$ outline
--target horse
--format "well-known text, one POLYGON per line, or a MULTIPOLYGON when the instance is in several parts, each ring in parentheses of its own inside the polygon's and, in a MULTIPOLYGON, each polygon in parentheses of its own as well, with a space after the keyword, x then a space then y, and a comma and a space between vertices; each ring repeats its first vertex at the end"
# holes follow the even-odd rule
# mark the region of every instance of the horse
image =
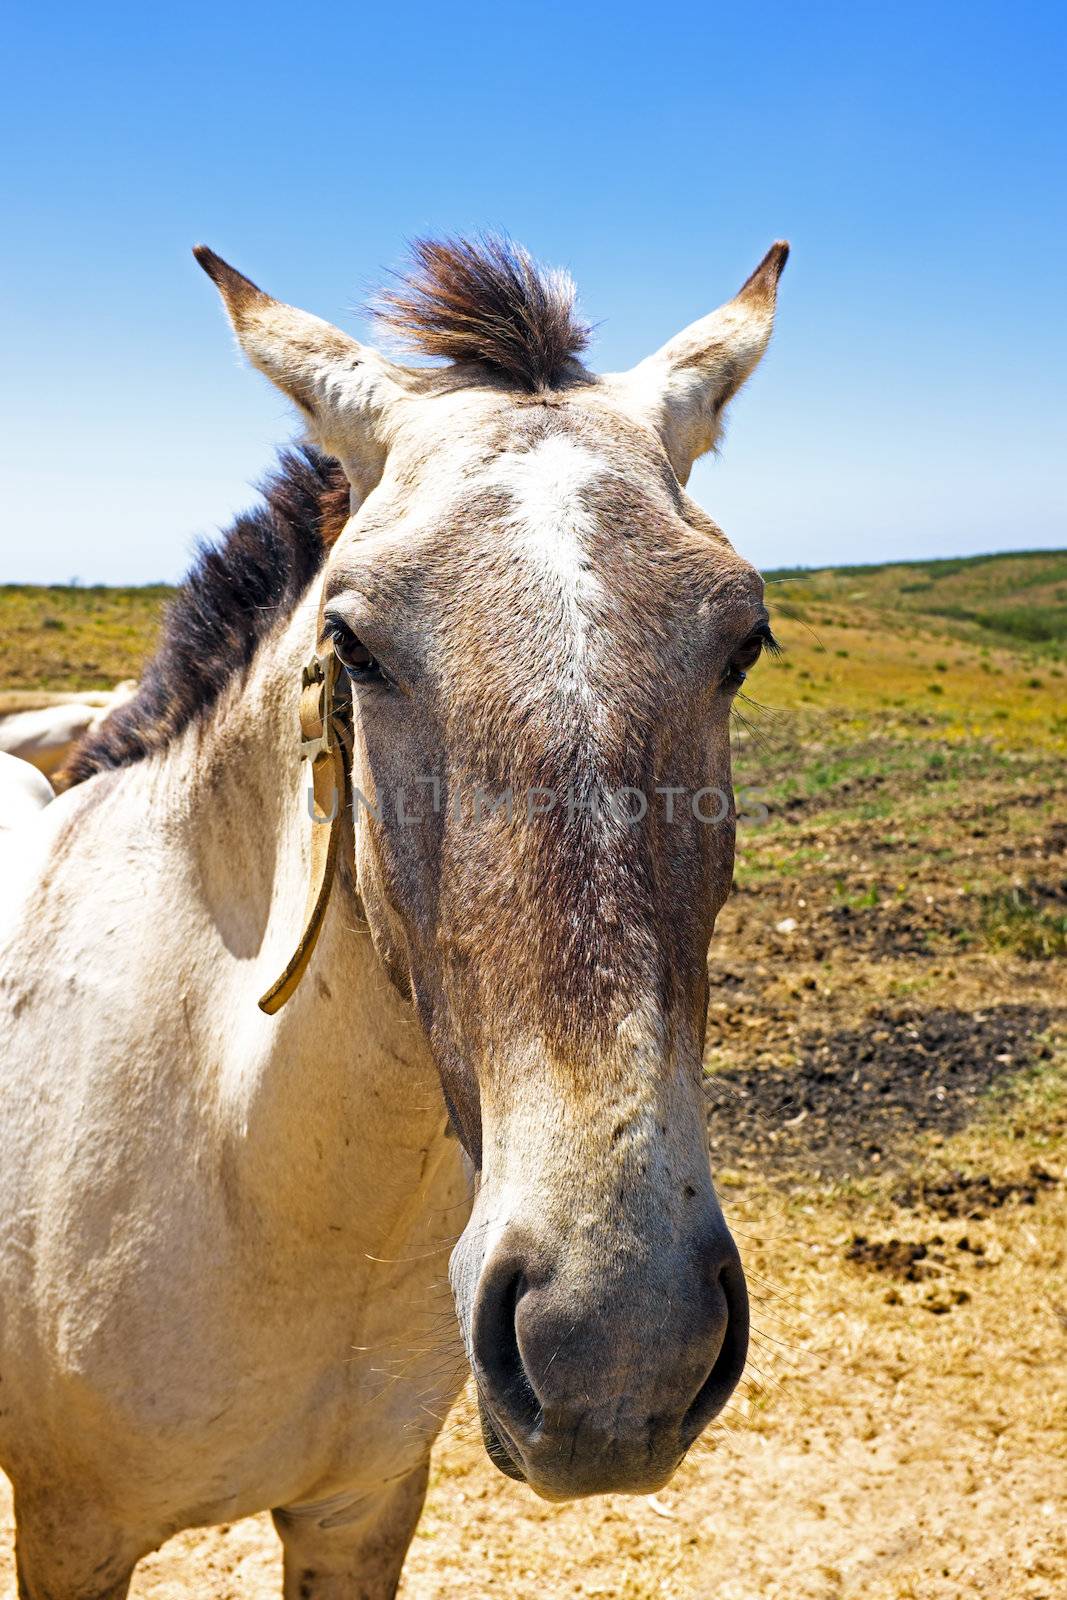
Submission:
POLYGON ((15 756, 32 765, 49 780, 62 780, 59 776, 76 744, 115 708, 136 694, 137 684, 132 680, 123 680, 111 691, 102 693, 74 694, 61 699, 50 697, 49 704, 0 716, 0 751, 15 756))
POLYGON ((683 487, 769 341, 786 244, 775 244, 735 297, 626 372, 596 376, 580 359, 589 342, 569 278, 495 237, 426 241, 378 309, 404 361, 269 296, 204 246, 196 248, 247 358, 295 404, 308 433, 219 545, 202 547, 134 696, 89 734, 70 758, 67 790, 0 840, 4 893, 0 921, 0 1463, 12 1480, 23 1600, 121 1600, 138 1560, 176 1532, 269 1510, 282 1542, 286 1600, 393 1596, 426 1490, 430 1446, 471 1371, 490 1459, 547 1500, 659 1489, 733 1391, 747 1359, 745 1275, 713 1190, 702 1083, 710 937, 732 879, 731 702, 772 635, 760 577, 683 487))
POLYGON ((30 762, 0 749, 0 831, 15 829, 52 801, 54 794, 53 786, 42 772, 30 762))

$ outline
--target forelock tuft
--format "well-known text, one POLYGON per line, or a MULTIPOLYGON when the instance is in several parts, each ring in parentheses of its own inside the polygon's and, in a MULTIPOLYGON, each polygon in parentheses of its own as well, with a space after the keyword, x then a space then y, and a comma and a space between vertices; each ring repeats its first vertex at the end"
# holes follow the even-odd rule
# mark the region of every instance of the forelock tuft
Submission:
POLYGON ((566 272, 539 267, 522 247, 505 237, 489 236, 477 239, 416 240, 411 249, 412 267, 395 288, 382 294, 375 308, 377 317, 408 350, 461 363, 475 363, 510 378, 531 392, 559 386, 570 374, 572 362, 589 344, 590 330, 575 312, 575 286, 566 272))

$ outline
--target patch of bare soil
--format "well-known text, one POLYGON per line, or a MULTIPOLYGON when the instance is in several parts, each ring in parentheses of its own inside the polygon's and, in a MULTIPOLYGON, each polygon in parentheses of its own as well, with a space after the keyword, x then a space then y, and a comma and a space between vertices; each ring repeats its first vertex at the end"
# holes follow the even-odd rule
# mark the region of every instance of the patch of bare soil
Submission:
POLYGON ((983 1221, 992 1211, 1011 1203, 1034 1206, 1041 1195, 1061 1181, 1036 1162, 1025 1179, 996 1183, 987 1173, 972 1177, 957 1171, 939 1182, 921 1178, 908 1183, 894 1193, 893 1200, 899 1206, 914 1209, 924 1208, 943 1218, 966 1218, 983 1221))
POLYGON ((921 1241, 907 1241, 894 1237, 887 1240, 872 1241, 861 1235, 856 1235, 845 1253, 846 1259, 882 1272, 901 1277, 911 1282, 917 1282, 930 1275, 931 1267, 925 1264, 930 1253, 930 1247, 944 1245, 943 1237, 936 1235, 928 1243, 921 1241))
POLYGON ((732 1166, 770 1163, 779 1175, 810 1169, 814 1161, 823 1174, 857 1174, 884 1160, 907 1160, 915 1135, 926 1131, 953 1132, 973 1116, 983 1093, 994 1083, 1033 1061, 1046 1046, 1039 1040, 1054 1018, 1046 1007, 1005 1004, 986 1011, 875 1007, 860 1025, 802 1039, 792 1063, 729 1070, 706 1079, 712 1161, 732 1166))

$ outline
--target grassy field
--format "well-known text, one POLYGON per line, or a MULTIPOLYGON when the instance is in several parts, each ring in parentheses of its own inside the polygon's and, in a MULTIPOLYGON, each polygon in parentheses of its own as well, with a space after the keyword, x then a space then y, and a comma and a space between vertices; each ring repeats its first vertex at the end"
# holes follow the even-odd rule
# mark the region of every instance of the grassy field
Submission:
MULTIPOLYGON (((755 1329, 749 1374, 727 1412, 660 1496, 550 1507, 495 1473, 484 1456, 469 1404, 459 1405, 436 1452, 431 1493, 405 1575, 402 1596, 605 1596, 639 1600, 1047 1600, 1067 1593, 1067 1094, 1062 959, 1067 948, 1067 636, 1067 553, 1050 553, 770 575, 768 594, 785 654, 758 667, 738 708, 736 775, 753 815, 758 795, 767 817, 741 825, 735 891, 716 929, 706 1064, 709 1124, 717 1183, 750 1273, 755 1329)), ((84 685, 136 673, 163 591, 0 590, 0 688, 84 685)), ((138 1600, 276 1596, 280 1586, 278 1549, 266 1518, 178 1538, 141 1566, 133 1591, 138 1600)), ((13 1595, 11 1571, 0 1499, 0 1594, 13 1595)))
POLYGON ((164 606, 174 590, 162 585, 124 588, 4 585, 0 586, 0 690, 110 689, 119 680, 138 676, 143 661, 153 648, 164 606))
MULTIPOLYGON (((993 711, 1015 709, 1040 724, 1042 702, 1054 697, 1067 655, 1067 552, 1036 552, 891 565, 767 573, 768 597, 782 629, 787 618, 799 626, 785 629, 791 648, 780 669, 794 680, 775 682, 776 697, 782 705, 843 703, 861 709, 922 704, 938 715, 954 708, 962 713, 991 699, 993 711)), ((103 689, 124 678, 135 677, 154 644, 162 611, 173 590, 163 585, 128 588, 0 585, 0 689, 40 690, 103 689)), ((1064 733, 1062 688, 1059 731, 1064 733)))

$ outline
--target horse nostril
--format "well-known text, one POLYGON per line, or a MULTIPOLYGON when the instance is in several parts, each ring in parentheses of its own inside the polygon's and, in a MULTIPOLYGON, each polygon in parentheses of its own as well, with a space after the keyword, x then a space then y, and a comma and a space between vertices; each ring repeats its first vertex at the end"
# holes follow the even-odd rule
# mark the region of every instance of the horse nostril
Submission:
POLYGON ((490 1267, 478 1289, 473 1331, 474 1357, 496 1402, 503 1407, 508 1423, 524 1434, 532 1433, 540 1416, 540 1403, 527 1374, 518 1345, 516 1318, 519 1303, 527 1288, 526 1276, 511 1261, 490 1267))
POLYGON ((749 1308, 745 1276, 737 1258, 725 1262, 719 1273, 716 1287, 722 1298, 720 1313, 723 1325, 723 1333, 719 1349, 709 1373, 683 1418, 680 1432, 687 1447, 722 1409, 740 1380, 747 1357, 749 1334, 749 1308))

